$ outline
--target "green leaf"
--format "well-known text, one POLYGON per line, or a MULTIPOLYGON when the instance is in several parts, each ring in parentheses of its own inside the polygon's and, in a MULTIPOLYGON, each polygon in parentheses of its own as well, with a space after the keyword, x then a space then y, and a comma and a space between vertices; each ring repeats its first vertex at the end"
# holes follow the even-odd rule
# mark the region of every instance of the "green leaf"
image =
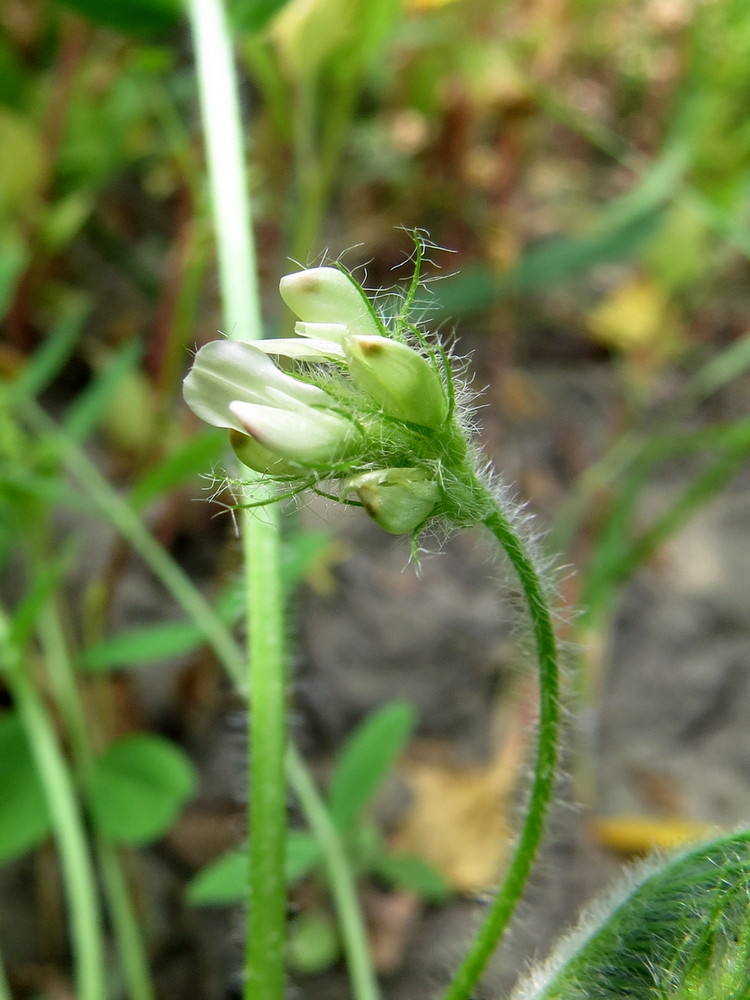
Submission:
POLYGON ((185 655, 197 648, 205 641, 202 631, 190 621, 178 621, 143 627, 126 631, 105 639, 87 649, 83 656, 82 664, 86 670, 97 671, 131 668, 141 664, 171 657, 185 655))
POLYGON ((389 884, 411 891, 424 900, 436 903, 443 902, 451 896, 452 890, 441 873, 426 861, 412 855, 384 853, 377 861, 372 871, 389 884))
MULTIPOLYGON (((183 656, 196 649, 206 641, 205 635, 200 628, 190 621, 175 621, 128 630, 106 638, 86 649, 83 655, 82 664, 85 669, 96 671, 130 668, 145 663, 174 656, 183 656)), ((232 583, 221 595, 216 603, 217 614, 226 624, 231 625, 239 621, 244 611, 242 588, 232 583)))
POLYGON ((188 478, 207 471, 210 466, 226 448, 227 440, 226 431, 210 428, 192 437, 169 455, 155 468, 147 473, 134 487, 131 494, 131 502, 137 510, 141 510, 150 502, 181 483, 188 478))
POLYGON ((319 866, 323 858, 323 853, 319 841, 311 834, 304 831, 293 830, 288 833, 286 846, 285 871, 288 886, 292 885, 307 876, 319 866))
POLYGON ((95 23, 118 29, 129 33, 140 34, 163 31, 173 26, 177 20, 184 6, 181 0, 56 0, 62 5, 70 8, 95 23))
POLYGON ((141 734, 123 738, 112 745, 96 760, 88 785, 88 800, 97 824, 106 835, 121 843, 140 844, 155 840, 169 828, 195 789, 196 777, 192 763, 176 745, 156 735, 141 734))
POLYGON ((633 257, 658 229, 665 209, 660 206, 612 228, 596 229, 582 236, 554 237, 528 251, 512 271, 504 275, 485 267, 464 268, 460 275, 446 279, 433 289, 434 295, 425 303, 430 309, 430 315, 460 315, 487 309, 507 298, 526 294, 539 289, 552 287, 577 276, 600 264, 633 257))
POLYGON ((303 529, 289 534, 283 540, 281 559, 281 577, 284 590, 289 592, 303 580, 316 561, 329 549, 335 544, 335 538, 328 532, 303 529))
POLYGON ((77 442, 82 442, 96 426, 105 414, 126 374, 132 371, 139 360, 141 348, 137 341, 131 341, 108 357, 107 361, 86 388, 79 393, 66 412, 64 422, 64 431, 77 442))
POLYGON ((276 14, 285 6, 288 0, 229 0, 228 13, 232 26, 236 31, 246 33, 256 33, 262 31, 276 14))
MULTIPOLYGON (((11 303, 19 279, 24 269, 29 264, 30 254, 29 247, 19 234, 11 229, 7 221, 4 224, 4 231, 0 240, 0 317, 5 316, 11 303)), ((2 77, 2 69, 0 65, 0 80, 2 77)))
POLYGON ((443 280, 434 287, 434 294, 422 303, 429 308, 431 315, 457 315, 486 309, 507 298, 554 286, 575 277, 603 263, 632 258, 640 252, 660 228, 667 205, 685 168, 686 150, 678 144, 665 152, 634 188, 602 210, 596 223, 589 231, 579 235, 553 237, 527 251, 514 269, 503 275, 485 267, 465 268, 460 275, 443 280))
POLYGON ((355 731, 343 749, 332 774, 329 790, 329 803, 333 820, 342 832, 348 831, 356 822, 364 808, 374 796, 408 742, 415 724, 414 710, 410 704, 395 700, 367 718, 355 731))
MULTIPOLYGON (((194 905, 237 905, 247 900, 248 856, 245 848, 236 848, 202 869, 190 882, 187 892, 189 901, 194 905)), ((287 837, 285 868, 287 884, 291 885, 303 878, 319 865, 322 859, 322 852, 317 840, 305 831, 290 831, 287 837)))
POLYGON ((14 713, 6 713, 0 720, 0 862, 22 855, 40 843, 50 831, 50 820, 43 787, 40 781, 26 736, 20 721, 14 713))
POLYGON ((671 1000, 703 997, 746 998, 750 892, 750 833, 744 832, 691 849, 655 869, 652 862, 638 875, 632 876, 604 911, 600 905, 589 919, 584 919, 573 937, 567 939, 548 963, 514 993, 515 1000, 617 1000, 671 1000), (701 987, 718 980, 731 981, 738 991, 706 990, 701 987))
POLYGON ((15 390, 31 397, 39 395, 60 373, 75 347, 85 318, 82 310, 78 310, 61 318, 51 332, 47 334, 41 346, 35 353, 15 384, 15 390))
POLYGON ((22 650, 37 627, 41 611, 61 584, 78 552, 79 546, 77 540, 73 539, 67 542, 57 557, 49 561, 40 571, 35 574, 22 598, 15 609, 10 634, 11 641, 22 650))

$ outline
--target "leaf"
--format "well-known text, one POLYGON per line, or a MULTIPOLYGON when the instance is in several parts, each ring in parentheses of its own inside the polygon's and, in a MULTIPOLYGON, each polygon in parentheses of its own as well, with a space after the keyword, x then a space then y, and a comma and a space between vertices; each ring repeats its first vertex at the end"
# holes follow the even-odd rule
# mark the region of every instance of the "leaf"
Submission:
POLYGON ((426 901, 436 903, 443 902, 450 897, 452 891, 447 881, 439 871, 426 861, 413 855, 386 853, 379 859, 374 867, 374 873, 388 883, 403 889, 409 890, 426 901))
POLYGON ((95 762, 88 784, 88 800, 93 814, 103 833, 120 843, 141 844, 155 840, 169 828, 195 788, 196 778, 192 763, 177 746, 163 738, 150 734, 138 734, 114 742, 95 762))
MULTIPOLYGON (((140 664, 170 657, 187 655, 207 641, 202 630, 191 621, 177 621, 156 624, 128 630, 106 638, 86 649, 83 655, 82 664, 85 669, 96 671, 130 668, 140 664)), ((216 602, 216 612, 225 624, 232 625, 241 619, 244 609, 242 588, 233 582, 220 596, 216 602)))
POLYGON ((190 621, 178 621, 132 629, 107 638, 90 647, 85 651, 82 662, 85 669, 93 671, 103 671, 115 669, 131 668, 144 663, 187 654, 201 645, 205 640, 203 632, 190 621))
POLYGON ((468 764, 434 760, 410 761, 401 769, 411 796, 410 806, 390 844, 392 851, 422 858, 440 872, 450 886, 460 892, 483 892, 496 883, 498 874, 506 855, 511 834, 512 798, 523 764, 527 735, 523 720, 520 712, 487 764, 468 764))
POLYGON ((56 0, 59 4, 71 8, 91 21, 134 34, 142 34, 167 30, 175 24, 183 8, 182 0, 56 0))
POLYGON ((85 317, 82 310, 77 310, 61 318, 53 329, 48 333, 39 349, 34 354, 14 386, 15 390, 34 398, 48 387, 61 371, 75 348, 85 317))
POLYGON ((190 477, 205 472, 226 447, 226 431, 210 428, 192 437, 160 462, 157 466, 142 477, 134 487, 131 494, 131 502, 136 509, 141 510, 150 502, 190 477))
POLYGON ((355 731, 343 749, 332 774, 329 789, 329 801, 332 818, 340 830, 345 832, 353 826, 364 808, 374 796, 411 736, 415 722, 414 710, 408 703, 395 700, 367 718, 355 731))
POLYGON ((510 272, 503 275, 485 267, 464 268, 460 275, 446 279, 433 287, 434 294, 422 304, 429 308, 431 316, 460 315, 487 309, 507 298, 530 293, 538 289, 549 288, 571 279, 601 264, 633 257, 658 229, 663 213, 663 207, 656 207, 611 229, 596 229, 582 236, 553 237, 541 245, 531 248, 510 272))
MULTIPOLYGON (((3 227, 4 231, 0 237, 0 316, 5 316, 11 303, 18 281, 23 271, 28 265, 30 258, 30 251, 26 242, 10 226, 6 220, 3 227)), ((0 79, 2 71, 0 67, 0 79)))
POLYGON ((663 360, 675 354, 682 345, 677 318, 665 288, 646 276, 636 276, 627 279, 615 288, 586 316, 590 331, 597 340, 626 354, 648 352, 663 360))
POLYGON ((238 32, 255 33, 262 31, 279 11, 284 7, 288 0, 229 0, 228 15, 233 28, 238 32))
POLYGON ((119 390, 121 382, 128 373, 132 373, 140 357, 141 348, 137 341, 133 340, 118 350, 109 354, 105 363, 101 365, 94 378, 69 406, 63 423, 64 431, 77 442, 82 442, 106 414, 119 390))
POLYGON ((281 560, 281 576, 284 589, 288 592, 301 583, 313 566, 319 561, 322 556, 335 546, 335 539, 329 532, 304 529, 295 531, 286 536, 283 540, 281 560))
MULTIPOLYGON (((236 848, 202 869, 189 884, 187 892, 189 901, 194 905, 235 905, 244 902, 247 894, 248 856, 245 848, 236 848)), ((310 873, 322 861, 322 852, 318 842, 313 836, 303 831, 290 831, 287 836, 285 870, 288 885, 292 885, 310 873)))
POLYGON ((22 855, 36 846, 43 840, 50 830, 50 820, 44 790, 39 778, 30 748, 20 720, 14 713, 7 713, 0 720, 0 863, 22 855))
POLYGON ((582 922, 572 938, 566 939, 544 968, 538 971, 513 994, 514 1000, 604 1000, 661 1000, 706 997, 747 997, 747 973, 750 891, 750 833, 744 832, 705 844, 675 857, 654 870, 653 863, 632 874, 603 910, 601 904, 582 922), (724 989, 711 988, 719 979, 724 983, 724 989), (731 980, 733 990, 725 989, 731 980))
POLYGON ((635 187, 602 210, 596 224, 587 232, 580 235, 553 237, 527 251, 513 269, 504 275, 485 267, 465 268, 459 276, 447 278, 434 287, 434 295, 420 303, 429 309, 431 316, 458 315, 489 308, 506 298, 525 294, 541 288, 548 288, 575 277, 603 263, 632 258, 640 252, 660 228, 668 202, 684 170, 687 154, 679 144, 667 150, 635 187))
POLYGON ((645 854, 657 849, 665 850, 674 848, 703 839, 711 832, 710 825, 676 817, 660 817, 618 815, 609 817, 595 817, 591 824, 593 834, 597 842, 606 848, 626 854, 645 854))

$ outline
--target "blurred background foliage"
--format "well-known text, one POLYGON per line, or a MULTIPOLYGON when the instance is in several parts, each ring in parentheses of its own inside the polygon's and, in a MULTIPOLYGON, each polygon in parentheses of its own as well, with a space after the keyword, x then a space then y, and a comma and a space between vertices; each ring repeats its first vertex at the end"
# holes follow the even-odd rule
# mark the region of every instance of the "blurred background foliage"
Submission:
MULTIPOLYGON (((748 461, 750 422, 736 414, 728 388, 750 368, 750 117, 750 14, 743 0, 229 0, 228 7, 242 74, 250 182, 269 335, 283 327, 275 289, 290 260, 309 265, 327 252, 354 267, 366 262, 368 286, 390 286, 407 272, 405 228, 423 228, 438 247, 422 306, 435 326, 455 323, 477 356, 500 416, 520 420, 536 405, 522 372, 530 366, 607 366, 617 401, 595 457, 568 455, 563 488, 548 503, 552 546, 580 570, 572 599, 584 606, 577 633, 605 629, 623 583, 748 461), (644 488, 660 463, 690 458, 673 499, 647 519, 638 505, 644 488)), ((0 10, 0 561, 17 644, 37 642, 43 658, 96 674, 77 683, 97 700, 99 734, 83 736, 77 780, 83 788, 106 787, 116 738, 134 729, 117 670, 196 649, 207 630, 194 618, 110 636, 111 614, 130 548, 150 552, 132 518, 144 518, 165 547, 191 566, 184 547, 197 535, 218 541, 225 528, 188 512, 202 472, 221 457, 222 436, 198 430, 182 406, 179 388, 192 348, 216 336, 218 302, 192 56, 181 0, 4 0, 0 10), (61 510, 99 517, 126 536, 81 593, 63 594, 69 544, 57 536, 61 510), (92 779, 87 740, 101 757, 92 779), (100 478, 84 456, 94 446, 100 478)), ((168 815, 146 831, 120 831, 113 795, 92 792, 91 810, 110 817, 107 835, 130 844, 158 836, 193 788, 185 761, 175 759, 168 815)), ((28 822, 17 827, 7 857, 37 843, 49 826, 38 788, 28 785, 28 822)), ((301 535, 288 543, 293 582, 308 573, 331 539, 301 535)), ((79 726, 63 709, 72 689, 59 691, 37 663, 39 689, 62 705, 54 724, 79 726)), ((125 747, 157 775, 170 747, 133 743, 125 747)), ((32 764, 13 716, 6 717, 1 734, 28 772, 32 764)), ((237 594, 226 587, 216 611, 230 625, 239 617, 237 594)))

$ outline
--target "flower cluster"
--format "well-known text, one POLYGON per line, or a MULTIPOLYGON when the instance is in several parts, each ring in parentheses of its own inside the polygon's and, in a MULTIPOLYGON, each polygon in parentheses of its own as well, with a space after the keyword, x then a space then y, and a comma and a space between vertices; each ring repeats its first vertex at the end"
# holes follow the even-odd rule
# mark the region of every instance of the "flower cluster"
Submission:
POLYGON ((392 331, 387 328, 357 282, 346 272, 333 267, 318 267, 286 275, 280 282, 280 295, 298 318, 295 338, 262 340, 252 342, 214 341, 200 349, 184 384, 185 401, 200 418, 213 425, 228 428, 231 445, 241 463, 286 486, 291 493, 327 480, 338 481, 341 500, 360 504, 389 533, 417 532, 432 518, 451 515, 458 493, 472 491, 467 474, 468 443, 456 417, 454 379, 448 358, 440 348, 429 345, 401 316, 392 331), (282 359, 283 369, 271 358, 282 359))

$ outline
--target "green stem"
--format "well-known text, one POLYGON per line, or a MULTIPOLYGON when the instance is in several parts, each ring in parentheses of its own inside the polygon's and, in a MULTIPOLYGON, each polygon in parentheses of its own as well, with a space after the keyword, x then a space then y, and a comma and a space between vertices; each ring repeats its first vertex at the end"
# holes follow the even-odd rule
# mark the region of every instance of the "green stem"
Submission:
POLYGON ((155 992, 141 930, 133 903, 132 892, 127 880, 122 858, 116 845, 98 832, 96 839, 97 855, 107 900, 117 942, 129 1000, 154 1000, 155 992))
POLYGON ((62 869, 71 922, 71 934, 76 964, 77 1000, 103 1000, 107 995, 104 959, 104 946, 94 872, 88 852, 86 836, 71 775, 48 712, 34 685, 17 648, 12 644, 7 616, 0 611, 0 654, 14 701, 25 729, 34 761, 44 789, 62 869))
MULTIPOLYGON (((241 523, 244 543, 248 628, 250 637, 249 688, 251 695, 249 740, 249 912, 245 964, 245 1000, 283 1000, 286 891, 284 868, 286 825, 284 758, 286 738, 283 602, 280 574, 278 510, 268 508, 260 511, 242 510, 241 523)), ((220 0, 190 0, 188 8, 196 59, 225 327, 230 339, 253 340, 263 336, 247 177, 245 171, 238 83, 228 27, 220 0)))
POLYGON ((286 912, 286 885, 284 868, 286 835, 286 778, 285 774, 286 716, 283 611, 283 596, 279 571, 279 532, 250 530, 247 518, 243 531, 245 564, 248 592, 253 598, 248 607, 251 676, 249 786, 250 820, 249 856, 249 907, 247 927, 245 997, 249 1000, 283 997, 286 912))
POLYGON ((380 994, 372 965, 366 930, 359 905, 356 888, 348 860, 338 832, 310 776, 294 747, 290 746, 287 755, 287 770, 307 820, 324 852, 324 862, 330 887, 336 901, 339 921, 353 992, 356 1000, 379 1000, 380 994))
POLYGON ((496 507, 483 521, 504 550, 519 578, 530 616, 535 639, 539 673, 539 691, 540 705, 537 741, 537 752, 532 785, 524 821, 514 853, 501 886, 478 932, 444 996, 444 1000, 467 1000, 510 921, 524 888, 543 835, 546 816, 554 788, 559 732, 559 672, 556 642, 550 609, 544 586, 536 569, 522 542, 499 508, 496 507))

